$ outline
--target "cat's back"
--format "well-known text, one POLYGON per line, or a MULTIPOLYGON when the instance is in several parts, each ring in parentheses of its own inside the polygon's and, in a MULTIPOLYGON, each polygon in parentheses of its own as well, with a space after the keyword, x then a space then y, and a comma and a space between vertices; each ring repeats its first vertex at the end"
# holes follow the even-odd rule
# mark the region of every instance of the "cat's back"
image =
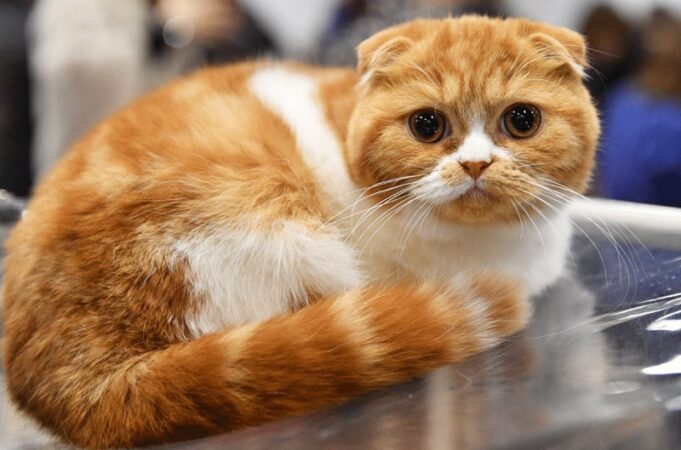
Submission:
POLYGON ((109 203, 128 193, 146 199, 165 195, 175 200, 192 198, 196 200, 214 198, 230 191, 238 197, 252 197, 235 191, 253 188, 254 183, 261 186, 308 186, 310 193, 317 189, 313 172, 315 159, 333 159, 333 165, 342 166, 341 147, 347 119, 353 107, 356 76, 351 69, 321 68, 295 63, 256 61, 200 70, 139 99, 101 123, 74 145, 53 171, 41 182, 30 205, 31 215, 44 217, 62 209, 70 211, 79 210, 78 204, 109 203))
POLYGON ((203 165, 244 169, 275 158, 294 158, 299 149, 302 132, 315 134, 314 122, 321 122, 339 138, 346 131, 342 128, 348 117, 336 117, 339 113, 349 115, 354 97, 355 74, 351 69, 323 68, 295 63, 257 61, 200 70, 139 99, 101 123, 72 147, 68 154, 41 185, 38 194, 62 184, 82 181, 83 177, 97 173, 97 184, 103 186, 112 179, 154 175, 165 169, 195 169, 203 165), (307 125, 307 130, 295 129, 301 124, 307 125), (291 117, 300 119, 298 123, 291 123, 291 117))
MULTIPOLYGON (((252 226, 255 217, 265 223, 291 218, 297 223, 329 215, 314 167, 316 159, 331 160, 336 173, 343 172, 341 150, 342 128, 352 108, 356 78, 352 70, 319 68, 291 63, 250 62, 203 70, 176 81, 140 99, 105 120, 72 147, 66 156, 40 184, 22 221, 15 227, 8 241, 6 303, 11 307, 15 297, 9 294, 22 291, 36 279, 35 289, 72 290, 79 283, 90 286, 104 277, 114 278, 123 272, 127 259, 131 266, 150 257, 148 267, 172 257, 159 254, 159 248, 172 248, 175 242, 218 227, 252 226), (111 267, 118 267, 116 274, 110 275, 111 267)), ((38 291, 20 297, 45 302, 38 291)))

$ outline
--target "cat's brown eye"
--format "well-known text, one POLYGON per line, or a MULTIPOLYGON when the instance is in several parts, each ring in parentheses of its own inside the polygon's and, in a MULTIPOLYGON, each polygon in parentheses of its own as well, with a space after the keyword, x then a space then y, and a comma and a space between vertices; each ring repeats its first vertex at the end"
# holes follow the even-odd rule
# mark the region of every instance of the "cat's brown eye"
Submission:
POLYGON ((408 124, 410 131, 415 138, 420 141, 426 143, 435 143, 439 141, 444 137, 447 130, 447 122, 445 117, 440 113, 432 109, 424 109, 416 112, 409 117, 408 124))
POLYGON ((501 121, 501 126, 503 131, 510 136, 516 138, 528 138, 534 135, 539 129, 542 119, 541 113, 538 108, 529 104, 520 103, 513 105, 507 109, 502 116, 501 121))

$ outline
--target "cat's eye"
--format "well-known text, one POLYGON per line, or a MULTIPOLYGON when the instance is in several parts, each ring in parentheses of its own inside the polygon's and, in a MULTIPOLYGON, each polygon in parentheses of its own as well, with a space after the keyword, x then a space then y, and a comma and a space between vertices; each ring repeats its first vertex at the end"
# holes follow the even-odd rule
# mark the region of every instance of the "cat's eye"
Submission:
POLYGON ((501 120, 501 127, 504 132, 510 136, 516 138, 528 138, 534 135, 539 129, 542 119, 541 113, 538 108, 529 104, 520 103, 510 106, 503 114, 501 120))
POLYGON ((416 112, 411 115, 408 120, 408 124, 411 134, 418 140, 425 143, 435 143, 439 141, 444 137, 447 130, 447 120, 442 114, 433 109, 424 109, 416 112))

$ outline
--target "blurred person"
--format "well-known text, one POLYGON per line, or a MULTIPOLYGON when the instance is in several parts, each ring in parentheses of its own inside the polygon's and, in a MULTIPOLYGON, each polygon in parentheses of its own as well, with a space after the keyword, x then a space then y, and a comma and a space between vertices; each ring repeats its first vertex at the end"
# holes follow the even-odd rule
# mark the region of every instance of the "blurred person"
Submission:
POLYGON ((0 4, 0 202, 3 195, 3 189, 22 196, 27 195, 31 184, 30 167, 30 145, 31 129, 28 70, 27 65, 27 51, 24 30, 30 6, 30 1, 14 0, 2 0, 0 4))
POLYGON ((638 60, 639 48, 639 38, 635 32, 634 27, 613 8, 603 3, 594 7, 587 15, 582 31, 589 45, 589 57, 590 67, 587 72, 588 76, 586 83, 593 97, 598 104, 602 104, 605 96, 610 88, 632 73, 638 60))
POLYGON ((615 199, 681 207, 681 20, 666 13, 657 12, 644 31, 645 54, 643 64, 636 76, 613 91, 605 103, 602 166, 600 179, 604 195, 615 199))
POLYGON ((378 31, 392 25, 416 18, 432 18, 452 16, 468 13, 475 13, 496 16, 502 16, 501 2, 496 0, 386 0, 378 2, 373 2, 366 0, 342 0, 330 25, 327 34, 320 44, 317 54, 312 57, 316 62, 329 65, 352 66, 356 65, 355 49, 358 44, 369 36, 378 31))
POLYGON ((643 30, 646 44, 646 52, 648 57, 640 72, 640 85, 654 96, 672 98, 677 100, 681 99, 681 19, 675 17, 665 9, 656 9, 652 14, 648 26, 643 30))
POLYGON ((36 126, 33 150, 33 169, 37 178, 42 177, 61 156, 71 143, 99 121, 141 94, 176 76, 203 64, 221 62, 260 54, 275 47, 235 1, 219 0, 39 0, 32 14, 30 29, 31 52, 30 61, 34 92, 33 111, 36 126))

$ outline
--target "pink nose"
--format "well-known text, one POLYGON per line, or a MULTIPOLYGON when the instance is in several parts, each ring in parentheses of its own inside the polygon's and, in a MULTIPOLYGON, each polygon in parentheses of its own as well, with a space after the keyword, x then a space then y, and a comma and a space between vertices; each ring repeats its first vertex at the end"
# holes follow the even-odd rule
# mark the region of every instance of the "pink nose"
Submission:
POLYGON ((464 161, 459 163, 465 172, 470 175, 473 179, 477 179, 481 176, 482 172, 486 169, 491 165, 493 161, 464 161))

